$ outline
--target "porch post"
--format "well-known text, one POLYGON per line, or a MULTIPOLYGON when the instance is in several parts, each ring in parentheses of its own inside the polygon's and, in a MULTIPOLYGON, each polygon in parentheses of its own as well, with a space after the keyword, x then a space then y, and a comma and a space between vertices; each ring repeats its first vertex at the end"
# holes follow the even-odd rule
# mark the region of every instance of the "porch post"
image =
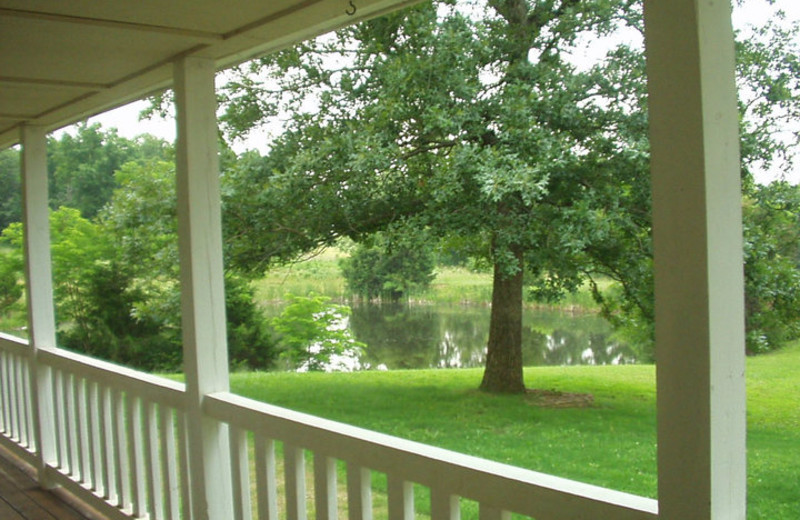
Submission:
POLYGON ((712 0, 645 0, 646 47, 648 66, 655 269, 658 435, 659 519, 731 520, 746 518, 746 489, 743 265, 738 121, 734 75, 734 52, 729 2, 712 0))
POLYGON ((32 415, 37 458, 37 471, 39 484, 45 488, 53 486, 46 476, 46 465, 55 462, 55 449, 51 371, 49 367, 37 364, 37 352, 41 350, 51 350, 56 348, 56 329, 54 313, 48 197, 48 176, 46 160, 46 133, 44 128, 25 125, 21 130, 22 153, 22 212, 24 235, 24 250, 29 342, 33 352, 30 368, 32 415))
POLYGON ((175 63, 174 79, 177 119, 177 187, 184 368, 188 401, 188 432, 193 518, 204 520, 225 520, 233 516, 229 448, 227 427, 203 415, 202 407, 204 395, 229 390, 223 266, 216 110, 214 83, 215 65, 212 59, 189 57, 175 63))

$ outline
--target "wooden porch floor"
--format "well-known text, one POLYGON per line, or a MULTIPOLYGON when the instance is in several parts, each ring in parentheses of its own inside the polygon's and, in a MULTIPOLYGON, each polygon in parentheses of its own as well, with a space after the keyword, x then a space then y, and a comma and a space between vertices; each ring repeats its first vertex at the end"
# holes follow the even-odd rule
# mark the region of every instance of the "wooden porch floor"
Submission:
POLYGON ((62 490, 47 491, 40 488, 33 477, 34 473, 32 468, 28 467, 0 445, 0 519, 5 520, 103 520, 100 515, 82 506, 72 497, 62 490))

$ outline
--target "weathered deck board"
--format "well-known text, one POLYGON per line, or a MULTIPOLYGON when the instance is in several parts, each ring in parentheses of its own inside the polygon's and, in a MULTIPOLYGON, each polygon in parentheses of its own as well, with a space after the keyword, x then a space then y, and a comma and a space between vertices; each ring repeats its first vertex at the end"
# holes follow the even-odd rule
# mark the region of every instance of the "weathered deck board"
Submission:
POLYGON ((7 520, 94 520, 100 517, 86 511, 82 512, 66 502, 59 494, 41 489, 28 471, 22 469, 20 461, 4 449, 0 447, 0 519, 7 520))

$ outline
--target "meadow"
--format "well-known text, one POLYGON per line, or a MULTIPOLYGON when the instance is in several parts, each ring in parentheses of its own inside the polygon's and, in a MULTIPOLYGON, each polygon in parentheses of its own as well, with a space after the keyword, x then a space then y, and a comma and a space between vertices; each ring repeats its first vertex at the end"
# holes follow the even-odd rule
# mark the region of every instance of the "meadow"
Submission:
MULTIPOLYGON (((486 394, 477 391, 481 369, 428 370, 343 373, 239 373, 231 375, 232 390, 249 397, 327 418, 477 456, 650 497, 657 495, 656 452, 655 372, 653 365, 613 366, 534 367, 525 369, 527 387, 593 395, 591 407, 543 407, 535 395, 515 396, 486 394)), ((797 399, 800 392, 800 341, 780 351, 747 359, 748 409, 748 519, 797 520, 800 509, 800 410, 797 399)))

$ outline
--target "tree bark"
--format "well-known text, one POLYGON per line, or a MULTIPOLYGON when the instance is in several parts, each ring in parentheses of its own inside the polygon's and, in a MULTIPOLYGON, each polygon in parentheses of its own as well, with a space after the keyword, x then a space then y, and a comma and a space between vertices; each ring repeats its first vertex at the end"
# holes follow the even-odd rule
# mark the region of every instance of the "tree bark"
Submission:
POLYGON ((493 289, 489 336, 485 369, 480 389, 484 391, 496 393, 525 393, 523 377, 522 352, 521 340, 522 334, 522 317, 523 261, 522 248, 518 246, 512 249, 520 270, 510 277, 503 273, 496 262, 494 268, 493 289))

